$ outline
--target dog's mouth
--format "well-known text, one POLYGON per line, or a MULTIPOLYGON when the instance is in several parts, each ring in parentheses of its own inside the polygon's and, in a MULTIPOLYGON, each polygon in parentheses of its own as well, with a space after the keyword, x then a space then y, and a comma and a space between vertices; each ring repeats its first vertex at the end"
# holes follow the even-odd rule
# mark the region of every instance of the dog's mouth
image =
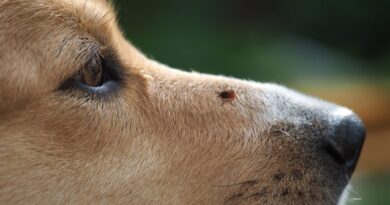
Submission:
POLYGON ((330 182, 329 178, 333 178, 328 175, 318 175, 318 178, 314 178, 308 179, 311 173, 306 173, 306 175, 297 175, 296 173, 292 172, 295 176, 290 173, 279 173, 272 176, 272 183, 263 179, 259 180, 249 180, 241 183, 237 183, 230 186, 227 188, 232 188, 236 187, 238 191, 232 193, 225 199, 224 204, 230 204, 228 205, 239 204, 245 205, 254 204, 286 204, 295 205, 308 204, 331 205, 341 204, 343 200, 344 190, 348 183, 342 179, 332 182, 330 182), (299 180, 293 179, 295 178, 293 177, 301 179, 299 180))

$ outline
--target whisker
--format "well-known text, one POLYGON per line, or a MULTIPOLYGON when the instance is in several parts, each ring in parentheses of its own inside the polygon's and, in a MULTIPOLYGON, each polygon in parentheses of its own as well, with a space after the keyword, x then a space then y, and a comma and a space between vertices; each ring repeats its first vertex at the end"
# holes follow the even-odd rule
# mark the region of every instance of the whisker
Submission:
POLYGON ((248 180, 250 181, 246 181, 232 184, 222 185, 211 185, 214 187, 226 187, 235 186, 242 185, 246 184, 252 186, 258 183, 258 181, 256 180, 248 180))
POLYGON ((278 130, 274 130, 281 133, 296 140, 297 140, 297 138, 286 131, 280 129, 276 129, 278 130))

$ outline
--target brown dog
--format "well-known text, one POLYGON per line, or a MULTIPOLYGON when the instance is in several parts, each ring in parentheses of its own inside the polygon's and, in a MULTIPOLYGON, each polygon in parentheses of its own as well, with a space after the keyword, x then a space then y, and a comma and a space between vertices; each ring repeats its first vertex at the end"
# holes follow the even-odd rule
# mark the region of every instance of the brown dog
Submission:
POLYGON ((113 11, 108 3, 102 0, 0 0, 0 198, 0 204, 135 204, 139 205, 162 204, 297 204, 336 204, 342 201, 341 197, 355 167, 364 138, 364 129, 360 120, 348 109, 304 96, 277 85, 256 83, 223 77, 178 71, 148 59, 124 39, 116 23, 113 11))

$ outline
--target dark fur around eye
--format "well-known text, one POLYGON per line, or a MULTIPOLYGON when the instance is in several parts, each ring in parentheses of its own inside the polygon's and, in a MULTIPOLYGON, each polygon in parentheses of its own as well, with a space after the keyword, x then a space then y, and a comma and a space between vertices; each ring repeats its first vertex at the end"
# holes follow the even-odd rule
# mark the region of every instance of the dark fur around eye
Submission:
MULTIPOLYGON (((89 86, 85 84, 78 80, 73 76, 65 81, 60 87, 59 90, 64 91, 69 91, 79 89, 91 94, 102 95, 110 94, 116 92, 122 87, 123 87, 125 74, 119 62, 114 54, 110 52, 106 52, 101 55, 92 55, 91 58, 102 58, 97 61, 101 63, 102 71, 102 76, 101 83, 95 87, 89 86)), ((96 59, 90 59, 89 61, 96 62, 96 59)), ((90 65, 87 61, 86 66, 90 65)))

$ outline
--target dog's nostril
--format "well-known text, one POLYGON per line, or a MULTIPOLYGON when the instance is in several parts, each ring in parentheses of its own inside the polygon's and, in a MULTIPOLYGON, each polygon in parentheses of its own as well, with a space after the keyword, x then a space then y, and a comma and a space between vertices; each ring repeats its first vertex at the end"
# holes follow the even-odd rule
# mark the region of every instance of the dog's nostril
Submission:
POLYGON ((336 146, 332 145, 330 142, 326 142, 323 147, 324 151, 328 154, 339 164, 343 165, 347 162, 346 161, 344 158, 342 153, 338 150, 336 146))
POLYGON ((325 151, 329 154, 339 163, 345 164, 348 170, 351 174, 355 168, 364 142, 365 136, 365 129, 363 124, 359 117, 353 114, 345 116, 335 125, 334 133, 326 139, 328 141, 324 146, 325 151))

